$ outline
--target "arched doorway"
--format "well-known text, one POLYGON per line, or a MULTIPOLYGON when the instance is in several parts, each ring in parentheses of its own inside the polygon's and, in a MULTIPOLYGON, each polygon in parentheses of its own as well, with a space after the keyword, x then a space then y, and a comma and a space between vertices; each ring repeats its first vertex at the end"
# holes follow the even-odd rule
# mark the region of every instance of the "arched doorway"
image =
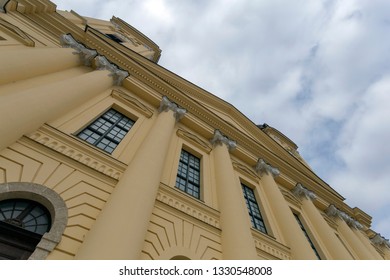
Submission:
POLYGON ((42 205, 36 201, 24 199, 8 199, 6 200, 0 201, 0 259, 28 259, 35 250, 43 235, 51 229, 51 217, 49 211, 42 205))
POLYGON ((39 184, 23 182, 0 183, 0 205, 2 213, 0 216, 0 259, 25 259, 42 260, 47 258, 61 240, 62 236, 67 224, 68 216, 68 212, 66 204, 59 194, 47 187, 39 184))

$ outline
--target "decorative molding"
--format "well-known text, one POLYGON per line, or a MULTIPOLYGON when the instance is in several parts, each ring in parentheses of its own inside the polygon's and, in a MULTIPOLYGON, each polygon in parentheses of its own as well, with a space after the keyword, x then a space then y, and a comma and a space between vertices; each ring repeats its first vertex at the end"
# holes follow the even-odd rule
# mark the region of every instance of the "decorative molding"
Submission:
POLYGON ((304 160, 300 154, 299 151, 296 150, 290 147, 287 147, 285 148, 287 151, 288 152, 299 160, 303 161, 304 160))
POLYGON ((129 76, 129 72, 122 70, 116 65, 112 63, 104 56, 98 55, 97 51, 90 49, 86 47, 82 44, 76 41, 71 34, 64 34, 60 36, 60 42, 62 46, 68 48, 72 48, 75 50, 74 54, 79 54, 80 58, 84 65, 90 67, 94 66, 98 70, 107 70, 111 73, 108 75, 113 77, 114 85, 119 86, 125 78, 129 76))
POLYGON ((258 181, 260 179, 258 175, 252 170, 244 165, 234 160, 232 160, 233 167, 237 170, 238 170, 255 180, 258 181))
POLYGON ((97 70, 107 70, 111 73, 110 76, 112 76, 114 81, 114 85, 119 86, 125 78, 129 76, 129 74, 127 71, 119 69, 116 65, 110 62, 105 56, 100 56, 100 55, 95 57, 94 62, 95 60, 95 65, 97 70))
POLYGON ((157 62, 160 56, 161 52, 159 48, 154 42, 124 21, 116 17, 114 15, 110 21, 112 24, 114 29, 121 39, 124 39, 124 41, 131 42, 135 46, 143 45, 146 49, 152 52, 147 58, 155 62, 157 62))
POLYGON ((328 206, 328 207, 325 211, 326 214, 331 217, 337 217, 345 221, 350 227, 361 230, 363 228, 362 224, 361 224, 357 221, 344 212, 340 210, 332 204, 328 206))
POLYGON ((303 196, 308 199, 311 200, 313 200, 317 198, 317 197, 314 192, 313 192, 309 190, 300 183, 297 183, 295 187, 292 191, 292 192, 295 196, 299 198, 303 196))
POLYGON ((133 97, 119 89, 114 89, 111 95, 115 98, 121 100, 134 109, 148 118, 151 118, 153 115, 153 110, 145 105, 137 98, 133 97))
POLYGON ((116 22, 114 18, 110 19, 110 21, 113 26, 114 31, 115 29, 115 34, 122 40, 125 42, 130 42, 136 47, 140 45, 136 40, 125 34, 125 33, 121 26, 116 22))
POLYGON ((0 200, 19 198, 23 198, 36 201, 40 203, 48 209, 52 218, 52 224, 50 230, 43 235, 35 250, 29 258, 31 260, 45 260, 49 254, 57 245, 61 241, 63 233, 67 225, 68 219, 68 210, 64 201, 60 196, 60 195, 51 189, 39 184, 23 182, 13 182, 9 183, 0 184, 0 200))
MULTIPOLYGON (((264 252, 268 255, 270 255, 276 259, 287 260, 291 259, 290 252, 289 248, 278 242, 271 237, 267 235, 261 233, 256 230, 252 229, 252 237, 253 235, 255 245, 257 249, 264 252)), ((261 256, 259 257, 263 257, 265 256, 261 256)))
POLYGON ((324 219, 328 224, 330 227, 337 231, 337 224, 334 219, 333 219, 324 212, 321 211, 320 213, 324 219))
POLYGON ((205 152, 209 154, 211 152, 212 148, 210 144, 204 141, 200 138, 194 134, 187 131, 183 129, 179 128, 176 133, 177 135, 178 136, 190 142, 205 152))
POLYGON ((290 203, 299 208, 301 208, 301 201, 289 191, 288 191, 283 188, 279 187, 280 190, 286 201, 290 202, 290 203))
POLYGON ((217 129, 214 131, 214 135, 213 137, 210 141, 213 146, 218 145, 226 144, 226 145, 230 151, 234 150, 237 146, 237 145, 236 141, 232 140, 225 136, 220 132, 221 131, 217 129))
POLYGON ((269 173, 273 175, 273 177, 276 177, 280 175, 280 172, 278 168, 274 167, 269 164, 266 163, 263 159, 259 158, 255 167, 254 167, 257 173, 258 172, 261 176, 264 174, 269 174, 269 173))
MULTIPOLYGON (((27 46, 30 47, 34 47, 35 43, 26 33, 16 26, 0 18, 0 29, 11 36, 15 39, 27 46)), ((1 11, 1 5, 0 7, 0 13, 1 11)))
POLYGON ((16 11, 21 14, 33 15, 40 14, 51 14, 56 12, 56 6, 53 2, 45 0, 36 0, 32 1, 28 0, 11 0, 7 1, 4 2, 7 2, 5 6, 6 8, 6 12, 16 11))
POLYGON ((203 204, 199 201, 172 187, 160 184, 160 188, 156 198, 156 200, 164 204, 174 208, 179 211, 188 215, 194 218, 215 228, 220 229, 219 218, 219 212, 203 204))
POLYGON ((371 242, 375 245, 385 247, 387 247, 387 249, 390 249, 390 243, 388 239, 386 239, 379 234, 376 234, 372 239, 371 237, 371 242))
POLYGON ((79 55, 81 60, 85 66, 92 66, 92 62, 93 60, 97 55, 98 54, 96 50, 94 50, 87 48, 82 44, 76 41, 71 34, 64 34, 60 36, 60 42, 63 47, 67 48, 71 48, 75 50, 76 51, 72 53, 74 54, 78 54, 79 55))
POLYGON ((91 148, 70 135, 61 132, 47 125, 44 125, 38 130, 26 136, 29 138, 61 154, 87 166, 114 179, 118 180, 126 168, 125 164, 121 163, 100 151, 91 148))
POLYGON ((171 110, 175 113, 174 114, 176 121, 178 121, 182 118, 183 118, 187 110, 183 108, 180 108, 177 104, 170 101, 167 96, 163 96, 161 101, 159 109, 158 108, 159 113, 164 112, 162 111, 166 112, 170 110, 171 110))

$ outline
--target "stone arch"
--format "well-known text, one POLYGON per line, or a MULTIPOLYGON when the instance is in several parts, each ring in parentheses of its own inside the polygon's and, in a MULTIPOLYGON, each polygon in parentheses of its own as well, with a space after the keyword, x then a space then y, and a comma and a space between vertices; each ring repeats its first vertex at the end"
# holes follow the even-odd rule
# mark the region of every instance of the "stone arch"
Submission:
POLYGON ((173 257, 169 260, 191 260, 191 259, 183 255, 177 255, 173 257))
POLYGON ((65 203, 58 193, 49 188, 39 184, 23 182, 13 182, 11 183, 4 183, 0 184, 0 201, 8 199, 26 199, 35 201, 43 205, 50 212, 52 225, 49 231, 43 235, 35 250, 29 258, 32 260, 39 260, 46 259, 49 254, 57 245, 61 241, 62 235, 66 227, 68 218, 68 211, 65 203))
POLYGON ((158 260, 201 260, 202 258, 203 257, 198 254, 197 254, 192 250, 190 248, 186 248, 181 246, 173 246, 165 249, 164 251, 160 252, 160 256, 159 256, 158 260))

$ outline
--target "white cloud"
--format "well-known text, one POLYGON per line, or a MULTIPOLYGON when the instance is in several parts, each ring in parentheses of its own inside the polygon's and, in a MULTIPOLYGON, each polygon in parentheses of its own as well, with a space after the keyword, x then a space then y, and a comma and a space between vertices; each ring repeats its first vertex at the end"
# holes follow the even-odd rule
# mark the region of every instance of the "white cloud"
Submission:
POLYGON ((344 187, 347 199, 355 202, 359 202, 358 206, 371 212, 375 213, 377 208, 381 208, 385 206, 390 209, 390 176, 390 166, 389 162, 390 154, 390 131, 385 128, 390 127, 390 110, 387 108, 390 103, 390 73, 369 88, 358 102, 358 107, 348 120, 342 133, 339 138, 339 146, 337 154, 343 161, 345 166, 330 179, 336 184, 344 187))

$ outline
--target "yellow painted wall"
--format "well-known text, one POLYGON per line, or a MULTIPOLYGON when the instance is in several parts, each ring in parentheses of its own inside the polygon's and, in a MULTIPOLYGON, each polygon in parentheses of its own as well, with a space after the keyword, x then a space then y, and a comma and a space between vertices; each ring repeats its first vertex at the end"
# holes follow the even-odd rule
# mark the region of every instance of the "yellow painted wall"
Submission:
MULTIPOLYGON (((109 240, 113 231, 127 231, 122 234, 130 240, 133 236, 142 236, 135 245, 141 250, 132 253, 131 258, 150 259, 212 259, 235 258, 232 254, 240 242, 250 249, 241 256, 262 259, 316 259, 315 255, 292 214, 297 213, 322 259, 378 259, 389 258, 388 248, 384 245, 374 245, 370 240, 375 234, 370 228, 371 218, 361 210, 353 209, 343 202, 343 197, 315 175, 302 159, 290 153, 286 147, 262 131, 231 105, 217 98, 156 64, 161 51, 148 37, 114 17, 112 22, 83 17, 73 12, 55 12, 51 1, 39 0, 41 10, 34 9, 34 4, 27 1, 9 1, 7 13, 0 13, 0 55, 11 64, 23 51, 27 69, 20 67, 7 76, 7 66, 1 65, 0 104, 7 110, 7 104, 13 104, 12 112, 2 124, 23 123, 15 129, 21 132, 20 137, 7 135, 5 148, 0 151, 0 183, 26 182, 39 184, 55 191, 64 201, 68 210, 68 221, 60 242, 48 255, 48 259, 94 258, 100 244, 109 240), (110 108, 113 108, 136 122, 111 155, 79 139, 76 134, 110 108), (68 33, 88 47, 107 57, 111 63, 131 74, 121 84, 108 86, 112 81, 109 70, 96 70, 95 65, 85 66, 59 44, 59 35, 68 33), (180 155, 182 148, 201 159, 201 196, 199 200, 177 189, 175 184, 180 155), (267 229, 267 235, 252 228, 242 192, 240 182, 253 189, 267 229), (119 227, 129 213, 123 213, 122 209, 133 209, 125 201, 138 202, 133 191, 139 184, 145 194, 151 194, 135 212, 146 219, 133 227, 119 227), (181 120, 174 122, 174 113, 157 111, 163 96, 188 111, 181 120), (119 32, 130 40, 122 44, 107 44, 106 39, 92 30, 83 31, 86 23, 104 33, 119 32), (354 229, 342 219, 327 215, 329 205, 335 205, 338 210, 363 225, 361 229, 354 229), (209 142, 217 128, 228 139, 237 141, 237 148, 229 152, 225 143, 220 145, 209 142), (154 151, 163 156, 157 170, 149 170, 149 166, 139 167, 139 162, 153 162, 155 155, 144 148, 151 143, 155 143, 154 151), (268 167, 277 167, 280 172, 279 177, 255 168, 259 158, 264 159, 268 167), (50 108, 53 104, 68 109, 61 113, 52 112, 42 121, 46 113, 33 108, 50 108), (293 192, 301 183, 308 192, 316 193, 317 198, 312 200, 293 192), (58 54, 61 63, 51 70, 52 64, 45 59, 48 50, 58 54), (28 64, 37 50, 42 57, 42 63, 28 64), (148 176, 157 178, 153 185, 141 185, 148 176), (26 103, 27 93, 41 96, 26 103), (133 194, 135 197, 117 197, 119 192, 133 194), (222 187, 220 181, 225 177, 232 178, 222 187), (228 210, 235 214, 228 220, 224 212, 228 210), (226 190, 237 191, 237 195, 226 195, 226 190), (64 94, 52 97, 57 90, 64 94), (23 114, 27 115, 22 121, 17 117, 23 114), (324 236, 324 228, 332 237, 324 236), (167 145, 160 147, 159 139, 167 145), (66 89, 73 88, 68 96, 66 89), (146 159, 139 156, 140 150, 146 159)), ((113 250, 108 256, 120 257, 121 242, 128 244, 129 240, 115 240, 113 250)), ((102 251, 95 258, 104 258, 106 252, 102 251)))

